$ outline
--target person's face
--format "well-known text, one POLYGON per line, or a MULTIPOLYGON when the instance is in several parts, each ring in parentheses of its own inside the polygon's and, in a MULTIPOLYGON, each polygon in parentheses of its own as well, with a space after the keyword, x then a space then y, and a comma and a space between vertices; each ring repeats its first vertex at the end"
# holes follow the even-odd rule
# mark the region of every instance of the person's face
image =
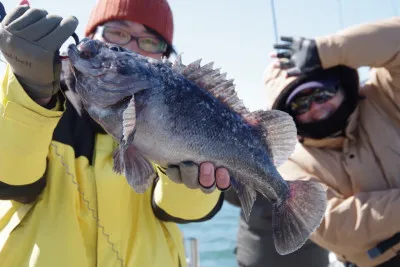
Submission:
POLYGON ((300 109, 295 116, 295 120, 301 123, 309 123, 319 121, 327 118, 334 113, 344 100, 344 95, 341 89, 336 92, 330 94, 317 90, 309 89, 302 92, 300 96, 294 99, 294 101, 297 100, 297 103, 302 104, 302 109, 300 109))
POLYGON ((94 35, 93 39, 121 46, 131 51, 135 52, 144 56, 150 57, 158 60, 162 59, 163 54, 166 50, 167 44, 148 31, 142 24, 137 23, 129 21, 108 21, 103 26, 99 26, 94 35))

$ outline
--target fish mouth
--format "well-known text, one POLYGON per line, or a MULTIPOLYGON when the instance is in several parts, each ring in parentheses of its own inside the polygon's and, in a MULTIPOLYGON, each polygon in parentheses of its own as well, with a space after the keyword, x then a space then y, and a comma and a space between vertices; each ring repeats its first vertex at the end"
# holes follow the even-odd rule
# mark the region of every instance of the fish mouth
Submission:
POLYGON ((79 55, 79 51, 77 46, 74 44, 70 44, 67 49, 68 58, 75 67, 76 62, 80 59, 79 55))
POLYGON ((106 69, 102 69, 100 66, 97 68, 93 66, 90 62, 90 59, 94 57, 92 53, 89 57, 86 51, 83 51, 79 49, 79 45, 71 44, 70 44, 67 49, 68 60, 70 61, 72 68, 74 72, 79 72, 83 74, 87 74, 93 77, 100 77, 105 75, 107 71, 106 69))
POLYGON ((93 58, 100 52, 102 44, 98 41, 85 38, 82 40, 77 44, 70 44, 68 47, 74 54, 79 56, 79 58, 88 60, 93 58))

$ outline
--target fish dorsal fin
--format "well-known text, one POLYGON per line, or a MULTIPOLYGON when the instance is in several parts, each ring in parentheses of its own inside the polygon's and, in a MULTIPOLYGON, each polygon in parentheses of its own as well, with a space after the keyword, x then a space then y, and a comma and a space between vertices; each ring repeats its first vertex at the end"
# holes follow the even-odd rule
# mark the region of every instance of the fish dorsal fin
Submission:
POLYGON ((247 120, 253 122, 250 124, 258 126, 261 134, 261 135, 269 151, 269 153, 276 167, 280 166, 284 162, 286 161, 293 152, 297 141, 297 131, 294 120, 288 113, 277 110, 258 110, 247 116, 247 120))
POLYGON ((225 72, 221 74, 219 68, 215 69, 213 61, 202 66, 200 65, 201 59, 195 61, 186 66, 182 62, 181 54, 179 54, 174 62, 173 61, 172 67, 174 70, 180 73, 188 79, 204 89, 208 91, 223 103, 224 103, 231 109, 243 117, 247 116, 250 112, 245 106, 242 100, 238 97, 233 80, 227 80, 225 72))
POLYGON ((247 123, 259 128, 262 136, 272 158, 274 163, 277 167, 287 160, 291 153, 293 153, 297 140, 297 130, 292 117, 288 114, 284 112, 276 110, 266 111, 261 110, 253 112, 249 111, 238 96, 232 79, 227 80, 226 73, 220 73, 220 69, 214 69, 213 64, 215 63, 211 62, 202 66, 200 65, 201 59, 195 61, 186 66, 182 62, 181 53, 172 64, 172 68, 199 86, 207 90, 219 100, 224 103, 235 112, 242 116, 247 123))

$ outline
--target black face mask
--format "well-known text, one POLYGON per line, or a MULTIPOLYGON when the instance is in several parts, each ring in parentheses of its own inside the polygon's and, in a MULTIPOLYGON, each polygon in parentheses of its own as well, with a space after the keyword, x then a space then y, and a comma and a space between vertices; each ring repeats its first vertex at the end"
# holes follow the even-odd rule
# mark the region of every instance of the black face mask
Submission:
POLYGON ((348 119, 352 112, 354 111, 356 104, 355 102, 351 103, 346 97, 343 102, 333 114, 327 118, 316 122, 308 123, 302 123, 296 122, 297 129, 298 131, 298 135, 315 139, 321 139, 332 136, 343 135, 345 130, 347 126, 348 119))
POLYGON ((286 108, 286 100, 287 98, 294 88, 304 82, 315 80, 330 79, 337 79, 340 83, 345 96, 345 100, 331 116, 321 121, 310 123, 300 123, 296 122, 298 133, 299 136, 312 138, 315 139, 321 139, 342 134, 343 135, 346 128, 349 117, 354 111, 360 98, 358 91, 359 87, 359 80, 357 70, 346 66, 340 65, 309 75, 305 75, 301 76, 292 83, 286 87, 278 97, 272 108, 284 111, 290 113, 286 108))

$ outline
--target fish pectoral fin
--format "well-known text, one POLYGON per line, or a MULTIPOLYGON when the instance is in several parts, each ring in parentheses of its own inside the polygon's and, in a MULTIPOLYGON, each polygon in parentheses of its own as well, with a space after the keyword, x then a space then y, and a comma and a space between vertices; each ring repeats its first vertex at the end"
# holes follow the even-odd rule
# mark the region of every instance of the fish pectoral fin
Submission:
POLYGON ((313 181, 289 181, 290 197, 281 201, 279 201, 273 204, 272 219, 273 236, 276 249, 279 254, 284 255, 291 253, 302 247, 309 237, 319 226, 324 216, 327 203, 327 199, 325 190, 319 182, 313 181))
POLYGON ((256 199, 257 194, 255 190, 247 186, 240 182, 235 178, 231 176, 231 183, 232 187, 235 191, 236 192, 242 207, 242 208, 246 221, 248 221, 253 205, 256 199))
POLYGON ((126 109, 123 114, 123 143, 128 144, 132 143, 135 131, 136 123, 136 115, 135 98, 133 94, 132 97, 126 109))
POLYGON ((113 155, 113 171, 119 174, 122 174, 125 168, 123 159, 120 147, 119 147, 115 149, 113 155))
POLYGON ((265 143, 268 149, 270 155, 273 160, 275 166, 277 167, 287 160, 294 150, 297 142, 297 131, 295 123, 292 117, 288 113, 277 110, 267 110, 269 111, 260 110, 251 113, 246 119, 251 124, 258 126, 265 143))
POLYGON ((114 170, 118 173, 124 173, 128 183, 137 193, 144 193, 153 182, 156 176, 156 173, 151 162, 146 159, 140 151, 136 149, 133 145, 126 145, 124 146, 120 146, 114 153, 114 170))

